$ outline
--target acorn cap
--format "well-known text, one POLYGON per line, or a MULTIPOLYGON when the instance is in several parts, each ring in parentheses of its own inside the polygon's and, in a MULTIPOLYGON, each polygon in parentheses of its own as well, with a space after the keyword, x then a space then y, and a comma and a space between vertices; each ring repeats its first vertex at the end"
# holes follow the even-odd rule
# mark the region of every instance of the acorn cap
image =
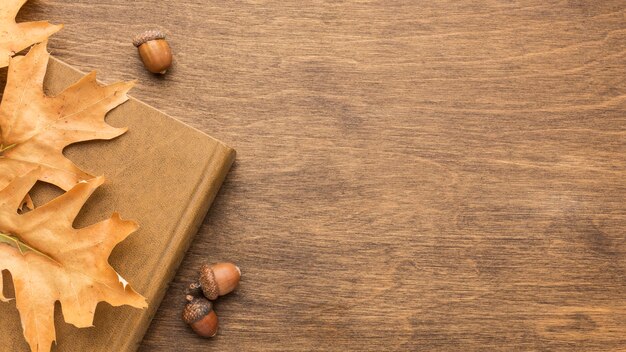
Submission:
POLYGON ((162 31, 156 30, 150 30, 137 35, 133 40, 133 42, 134 46, 138 47, 147 42, 152 40, 165 39, 165 35, 162 31))
POLYGON ((183 313, 183 319, 187 324, 191 324, 196 322, 200 320, 206 316, 211 312, 212 308, 212 303, 204 298, 188 296, 187 298, 189 302, 185 306, 183 313))
POLYGON ((215 275, 211 267, 208 263, 204 263, 200 269, 200 275, 198 280, 201 286, 204 295, 210 300, 214 300, 218 298, 219 294, 219 289, 216 282, 215 275))

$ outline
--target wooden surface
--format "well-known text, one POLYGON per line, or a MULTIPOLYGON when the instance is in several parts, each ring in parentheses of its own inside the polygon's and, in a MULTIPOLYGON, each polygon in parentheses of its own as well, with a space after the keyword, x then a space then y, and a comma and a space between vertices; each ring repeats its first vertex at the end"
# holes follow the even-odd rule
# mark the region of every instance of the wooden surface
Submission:
POLYGON ((239 157, 167 294, 139 351, 364 350, 579 350, 626 350, 626 3, 621 0, 591 1, 302 1, 112 0, 90 1, 31 0, 19 16, 21 20, 46 19, 67 25, 50 43, 53 54, 82 70, 98 69, 104 80, 139 79, 132 95, 235 147, 239 157), (236 261, 245 273, 240 290, 216 304, 222 327, 217 339, 199 340, 180 320, 184 287, 204 259, 236 261), (166 30, 176 56, 174 68, 162 79, 144 72, 130 40, 138 31, 153 28, 166 30))

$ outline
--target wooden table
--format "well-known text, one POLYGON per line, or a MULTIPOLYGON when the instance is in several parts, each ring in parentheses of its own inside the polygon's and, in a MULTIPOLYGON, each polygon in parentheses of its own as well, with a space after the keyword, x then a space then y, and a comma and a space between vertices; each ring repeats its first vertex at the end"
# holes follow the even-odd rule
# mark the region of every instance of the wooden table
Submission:
POLYGON ((20 14, 19 20, 47 19, 67 25, 50 43, 52 54, 83 70, 97 69, 104 81, 139 79, 132 95, 237 148, 238 159, 167 294, 139 351, 370 350, 626 350, 626 4, 623 0, 527 1, 322 1, 112 0, 90 1, 31 0, 20 14), (219 337, 208 341, 198 338, 180 321, 184 285, 193 278, 201 261, 235 260, 245 273, 240 289, 216 304, 221 326, 219 337), (154 77, 143 70, 130 38, 151 27, 165 30, 176 55, 175 67, 164 77, 154 77))

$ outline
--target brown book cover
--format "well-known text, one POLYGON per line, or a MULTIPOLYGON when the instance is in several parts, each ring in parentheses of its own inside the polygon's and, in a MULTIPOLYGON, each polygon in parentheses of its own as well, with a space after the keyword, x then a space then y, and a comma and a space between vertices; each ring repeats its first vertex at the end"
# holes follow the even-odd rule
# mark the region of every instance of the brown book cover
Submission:
MULTIPOLYGON (((131 99, 107 114, 107 121, 115 127, 128 126, 129 132, 111 141, 97 141, 78 144, 66 148, 65 154, 83 169, 93 175, 104 175, 107 181, 89 200, 76 221, 75 227, 83 227, 101 220, 118 210, 124 219, 132 219, 140 223, 140 229, 116 247, 109 260, 112 265, 136 290, 147 298, 149 306, 145 311, 128 307, 112 307, 105 303, 98 304, 93 328, 79 329, 63 321, 60 303, 55 306, 57 342, 51 351, 91 351, 98 352, 121 351, 136 351, 181 261, 235 158, 235 151, 222 143, 200 132, 135 99, 131 99)), ((14 301, 0 304, 0 335, 3 339, 0 351, 30 351, 24 339, 18 313, 14 301)), ((47 93, 53 95, 78 80, 83 74, 58 60, 51 58, 44 86, 47 93)), ((50 187, 40 187, 34 191, 34 200, 41 201, 61 192, 50 187)), ((10 287, 8 274, 4 272, 6 285, 10 287)))

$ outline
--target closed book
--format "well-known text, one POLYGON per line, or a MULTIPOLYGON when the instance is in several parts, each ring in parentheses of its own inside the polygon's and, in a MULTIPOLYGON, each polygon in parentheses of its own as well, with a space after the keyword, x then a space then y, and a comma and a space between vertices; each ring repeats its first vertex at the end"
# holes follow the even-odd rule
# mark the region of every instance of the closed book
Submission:
MULTIPOLYGON (((75 227, 84 227, 107 218, 114 212, 119 212, 124 219, 132 219, 139 223, 140 228, 115 248, 109 260, 112 266, 141 294, 147 298, 149 308, 142 310, 125 306, 114 307, 102 302, 97 306, 93 328, 78 329, 64 322, 60 304, 56 304, 55 319, 57 342, 51 349, 58 352, 81 351, 104 352, 114 351, 123 352, 136 351, 185 253, 198 230, 235 157, 235 151, 221 142, 168 116, 162 112, 135 99, 131 99, 107 114, 107 122, 116 127, 129 127, 128 133, 110 141, 92 141, 69 146, 64 152, 67 157, 91 175, 104 175, 107 181, 90 198, 76 220, 75 227)), ((17 309, 13 301, 8 303, 0 303, 0 334, 3 338, 0 351, 30 351, 24 339, 17 309)), ((51 58, 44 86, 47 95, 54 95, 84 75, 64 62, 51 58)), ((60 194, 60 190, 48 185, 38 187, 32 192, 35 202, 40 203, 60 194)), ((9 273, 3 272, 7 296, 12 294, 9 273)), ((6 68, 2 74, 2 86, 6 78, 6 68)))

